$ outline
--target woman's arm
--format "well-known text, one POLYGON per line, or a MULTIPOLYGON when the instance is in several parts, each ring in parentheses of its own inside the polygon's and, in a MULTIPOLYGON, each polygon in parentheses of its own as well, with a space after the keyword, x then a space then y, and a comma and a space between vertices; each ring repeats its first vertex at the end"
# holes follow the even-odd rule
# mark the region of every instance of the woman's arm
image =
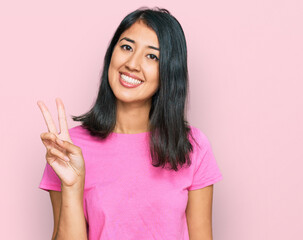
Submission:
POLYGON ((213 184, 204 188, 190 191, 188 193, 188 202, 186 210, 186 214, 189 234, 189 240, 212 240, 212 210, 213 188, 213 184))
POLYGON ((49 193, 52 205, 53 213, 54 225, 52 237, 52 240, 54 240, 56 235, 58 226, 60 213, 61 203, 61 193, 60 191, 56 191, 50 190, 49 193))
POLYGON ((86 222, 83 209, 83 195, 84 183, 71 187, 62 186, 61 195, 61 205, 58 223, 58 227, 57 232, 54 239, 57 240, 76 239, 83 240, 87 240, 86 222))
POLYGON ((45 105, 42 101, 38 101, 37 103, 42 113, 48 128, 48 132, 42 133, 40 137, 47 150, 46 155, 46 162, 50 165, 61 181, 61 205, 58 197, 52 200, 53 207, 55 204, 54 213, 54 220, 55 218, 54 231, 55 239, 60 240, 74 239, 87 240, 86 223, 83 208, 83 197, 85 178, 85 163, 83 157, 82 150, 79 146, 74 145, 69 134, 64 106, 61 99, 57 98, 56 101, 58 112, 58 116, 60 129, 59 134, 50 113, 45 105), (58 209, 60 209, 59 218, 58 217, 58 209))

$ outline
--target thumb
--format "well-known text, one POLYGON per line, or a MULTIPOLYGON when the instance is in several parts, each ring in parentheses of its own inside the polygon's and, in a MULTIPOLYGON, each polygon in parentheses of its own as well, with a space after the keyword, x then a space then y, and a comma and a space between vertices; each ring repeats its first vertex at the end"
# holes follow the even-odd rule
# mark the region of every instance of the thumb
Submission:
POLYGON ((81 148, 73 144, 68 141, 66 141, 62 140, 57 137, 56 138, 56 142, 57 144, 68 152, 75 155, 79 155, 83 153, 82 152, 81 148))

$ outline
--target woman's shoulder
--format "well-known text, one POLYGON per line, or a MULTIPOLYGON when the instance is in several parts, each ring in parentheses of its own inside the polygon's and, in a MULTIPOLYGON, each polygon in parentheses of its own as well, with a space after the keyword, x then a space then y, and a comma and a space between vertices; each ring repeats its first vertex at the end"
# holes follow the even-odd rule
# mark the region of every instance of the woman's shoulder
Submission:
POLYGON ((72 140, 72 141, 77 140, 84 140, 93 141, 97 140, 97 138, 93 136, 91 136, 89 130, 85 128, 81 125, 79 125, 71 128, 69 128, 69 133, 72 140))
POLYGON ((87 131, 82 125, 77 125, 79 126, 75 126, 71 128, 69 128, 69 132, 70 136, 80 135, 80 136, 84 135, 88 135, 87 134, 86 130, 87 131))
POLYGON ((193 126, 194 125, 189 125, 190 130, 191 134, 195 141, 193 141, 201 147, 204 147, 210 144, 209 140, 205 133, 197 127, 193 126))

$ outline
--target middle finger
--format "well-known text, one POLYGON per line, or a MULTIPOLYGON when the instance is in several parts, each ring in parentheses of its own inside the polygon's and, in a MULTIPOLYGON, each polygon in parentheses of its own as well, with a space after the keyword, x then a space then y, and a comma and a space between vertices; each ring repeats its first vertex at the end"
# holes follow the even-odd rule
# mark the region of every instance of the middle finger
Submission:
POLYGON ((55 125, 51 115, 46 106, 42 101, 38 101, 37 103, 42 113, 46 124, 48 128, 49 132, 56 134, 58 134, 58 132, 55 125))

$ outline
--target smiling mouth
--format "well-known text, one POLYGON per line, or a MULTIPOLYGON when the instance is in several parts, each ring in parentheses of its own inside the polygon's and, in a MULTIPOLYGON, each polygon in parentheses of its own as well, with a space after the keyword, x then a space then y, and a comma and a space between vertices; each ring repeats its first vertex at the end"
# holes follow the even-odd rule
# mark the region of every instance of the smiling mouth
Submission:
POLYGON ((120 75, 122 80, 127 83, 130 84, 134 85, 138 85, 142 83, 143 81, 138 80, 125 75, 121 73, 120 75))

